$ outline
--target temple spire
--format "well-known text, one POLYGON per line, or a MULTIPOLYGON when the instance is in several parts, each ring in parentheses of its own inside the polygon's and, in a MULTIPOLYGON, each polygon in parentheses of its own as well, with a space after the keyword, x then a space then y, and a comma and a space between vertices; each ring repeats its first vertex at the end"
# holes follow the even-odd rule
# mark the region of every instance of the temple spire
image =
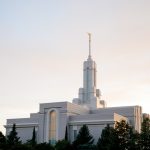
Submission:
POLYGON ((88 33, 89 39, 89 54, 88 58, 91 58, 91 33, 88 33))

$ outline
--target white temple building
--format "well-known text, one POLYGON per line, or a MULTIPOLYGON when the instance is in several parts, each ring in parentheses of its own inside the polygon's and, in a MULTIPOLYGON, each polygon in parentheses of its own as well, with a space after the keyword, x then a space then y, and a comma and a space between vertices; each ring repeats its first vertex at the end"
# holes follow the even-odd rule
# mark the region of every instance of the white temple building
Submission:
POLYGON ((142 114, 142 110, 141 106, 133 106, 111 107, 106 107, 106 104, 104 100, 101 100, 101 93, 99 89, 97 89, 96 70, 96 65, 95 61, 91 58, 91 37, 89 33, 89 55, 83 66, 83 88, 79 88, 79 92, 78 97, 73 99, 73 103, 67 102, 41 103, 39 107, 39 112, 30 114, 30 118, 7 119, 7 124, 5 125, 6 131, 7 136, 11 130, 14 123, 16 124, 16 128, 19 136, 23 142, 27 142, 26 141, 32 138, 32 133, 34 126, 36 130, 36 137, 38 143, 45 142, 49 142, 53 144, 54 143, 59 140, 64 139, 66 130, 66 126, 68 130, 68 135, 70 142, 74 141, 80 128, 85 124, 87 125, 96 142, 100 136, 103 128, 108 124, 114 127, 116 121, 126 120, 126 121, 135 128, 139 133, 141 128, 142 114))

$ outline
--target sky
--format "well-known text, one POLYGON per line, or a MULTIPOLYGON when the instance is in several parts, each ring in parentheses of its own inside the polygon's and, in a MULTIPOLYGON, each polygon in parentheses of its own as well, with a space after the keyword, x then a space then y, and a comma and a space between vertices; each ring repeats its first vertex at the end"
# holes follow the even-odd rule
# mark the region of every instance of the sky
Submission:
POLYGON ((72 102, 72 99, 78 97, 78 89, 83 85, 83 62, 88 58, 88 37, 87 32, 92 33, 92 58, 97 62, 97 87, 102 91, 102 97, 107 103, 108 107, 118 106, 141 105, 144 113, 150 113, 150 35, 150 0, 144 0, 81 0, 9 0, 0 0, 0 129, 5 135, 5 130, 3 126, 8 118, 20 118, 29 117, 30 113, 38 112, 40 103, 47 103, 61 101, 67 101, 72 102))

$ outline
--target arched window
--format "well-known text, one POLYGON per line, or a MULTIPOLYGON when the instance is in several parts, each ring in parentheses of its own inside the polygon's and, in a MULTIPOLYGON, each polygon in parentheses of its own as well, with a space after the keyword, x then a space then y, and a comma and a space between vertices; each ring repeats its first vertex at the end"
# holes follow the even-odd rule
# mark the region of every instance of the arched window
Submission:
POLYGON ((50 120, 49 125, 49 142, 54 145, 56 142, 56 111, 52 110, 50 113, 50 117, 49 122, 50 120))

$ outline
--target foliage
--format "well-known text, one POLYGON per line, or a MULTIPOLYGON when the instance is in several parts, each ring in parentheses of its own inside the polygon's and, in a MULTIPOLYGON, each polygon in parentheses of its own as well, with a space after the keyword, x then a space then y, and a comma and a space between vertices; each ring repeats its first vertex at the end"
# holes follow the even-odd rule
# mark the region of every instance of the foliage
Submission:
POLYGON ((32 148, 28 146, 23 144, 18 144, 20 145, 14 145, 11 147, 12 148, 7 150, 32 150, 32 148))
POLYGON ((68 130, 66 125, 65 137, 65 140, 68 141, 68 130))
POLYGON ((36 145, 36 133, 35 128, 34 126, 33 131, 31 142, 32 146, 36 145))
POLYGON ((138 132, 134 131, 133 127, 131 127, 129 132, 128 145, 128 150, 140 150, 141 149, 140 146, 140 134, 138 132))
POLYGON ((115 133, 115 129, 114 128, 109 126, 108 124, 102 131, 101 137, 98 139, 97 146, 98 150, 111 150, 118 149, 118 144, 116 138, 117 140, 117 137, 115 133))
POLYGON ((150 119, 149 118, 145 118, 142 123, 141 132, 141 144, 142 150, 150 150, 150 119))
POLYGON ((7 144, 11 146, 14 145, 20 144, 22 142, 18 140, 20 139, 17 135, 18 133, 16 131, 16 126, 17 125, 13 124, 12 130, 7 137, 7 144))
POLYGON ((85 144, 90 144, 88 145, 93 144, 94 140, 92 136, 92 134, 91 136, 88 128, 86 125, 83 125, 80 129, 75 141, 73 143, 74 146, 77 146, 85 144))
POLYGON ((5 144, 6 143, 6 139, 2 132, 0 132, 0 144, 5 144))
POLYGON ((57 142, 55 146, 55 149, 58 150, 71 150, 71 146, 69 142, 66 140, 61 140, 57 142))
POLYGON ((6 139, 2 132, 0 132, 0 149, 3 148, 5 148, 6 143, 6 139))
POLYGON ((128 142, 130 135, 129 136, 130 132, 130 127, 128 123, 127 124, 125 120, 123 120, 119 122, 116 122, 115 127, 115 131, 117 135, 117 141, 119 145, 119 146, 118 150, 126 150, 128 147, 128 142))
POLYGON ((34 149, 35 150, 54 150, 54 147, 51 145, 47 143, 39 143, 41 144, 37 144, 34 149))
POLYGON ((141 133, 138 133, 126 123, 127 122, 123 120, 120 122, 116 122, 115 127, 116 128, 113 128, 108 125, 102 130, 102 133, 100 138, 98 139, 97 146, 93 145, 94 140, 89 131, 88 126, 84 125, 80 128, 79 132, 75 140, 72 145, 69 143, 68 139, 67 126, 66 129, 66 135, 64 140, 58 141, 54 147, 51 145, 47 143, 43 143, 37 144, 36 141, 36 137, 35 128, 33 129, 32 138, 32 139, 27 141, 29 142, 25 144, 23 144, 18 140, 20 139, 17 135, 16 128, 15 124, 13 125, 12 130, 6 138, 0 131, 0 150, 96 150, 97 147, 97 150, 150 150, 150 119, 147 118, 143 120, 142 124, 141 133))
POLYGON ((82 144, 84 145, 79 145, 78 148, 78 150, 97 150, 97 149, 95 145, 87 144, 82 144))
POLYGON ((36 135, 35 126, 33 129, 32 135, 32 139, 28 140, 27 141, 27 145, 31 145, 33 148, 35 146, 37 142, 36 141, 36 135))

